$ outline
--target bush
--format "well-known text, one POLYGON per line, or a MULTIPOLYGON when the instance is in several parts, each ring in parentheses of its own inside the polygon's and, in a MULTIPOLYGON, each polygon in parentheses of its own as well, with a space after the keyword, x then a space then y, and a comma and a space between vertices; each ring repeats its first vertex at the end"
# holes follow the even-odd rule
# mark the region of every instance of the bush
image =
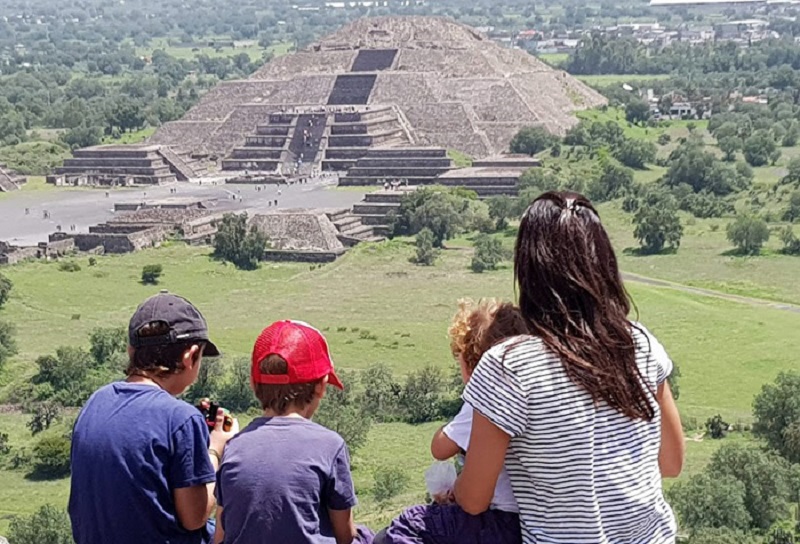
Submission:
POLYGON ((142 270, 141 277, 141 282, 146 285, 158 285, 159 280, 163 273, 163 266, 160 264, 152 264, 150 265, 145 265, 142 270))
POLYGON ((657 141, 659 145, 664 146, 668 145, 671 141, 671 136, 667 133, 663 133, 658 136, 658 137, 657 141))
POLYGON ((531 155, 539 153, 554 145, 559 140, 542 126, 523 127, 512 139, 510 143, 510 152, 531 155))
MULTIPOLYGON (((246 358, 236 358, 223 372, 224 379, 216 387, 216 397, 220 405, 234 412, 242 413, 253 407, 261 407, 250 386, 250 360, 246 358)), ((214 391, 218 371, 209 369, 207 386, 210 391, 201 396, 210 396, 214 391)), ((204 365, 209 364, 204 361, 204 365)))
POLYGON ((781 230, 780 236, 783 246, 782 253, 789 255, 800 255, 800 239, 795 235, 791 226, 787 226, 781 230))
POLYGON ((34 436, 50 428, 53 423, 57 421, 60 415, 60 408, 58 404, 49 401, 36 403, 33 409, 32 417, 27 424, 28 428, 34 436))
POLYGON ((742 253, 748 255, 758 255, 763 245, 769 240, 770 234, 769 228, 763 219, 750 215, 740 215, 732 222, 727 225, 726 231, 728 240, 742 253))
POLYGON ((424 228, 417 234, 415 243, 416 247, 416 253, 413 261, 417 264, 428 266, 432 266, 439 255, 439 250, 434 247, 434 234, 430 229, 424 228))
POLYGON ((415 424, 433 421, 439 418, 440 410, 445 391, 445 379, 439 368, 428 365, 420 370, 414 371, 408 375, 401 394, 401 405, 404 411, 404 418, 407 423, 415 424))
POLYGON ((372 364, 360 374, 360 382, 363 390, 360 401, 364 413, 379 422, 390 422, 399 420, 402 416, 401 400, 402 388, 401 384, 395 381, 391 368, 383 364, 372 364))
POLYGON ((17 354, 17 345, 14 337, 15 337, 16 330, 14 326, 8 322, 0 321, 0 371, 6 362, 12 357, 17 354))
POLYGON ((68 476, 70 471, 70 439, 62 435, 50 434, 41 438, 36 444, 33 450, 34 462, 34 471, 40 476, 56 479, 68 476))
POLYGON ((407 487, 409 480, 408 475, 401 468, 394 466, 389 467, 382 467, 377 469, 374 474, 375 484, 373 492, 373 497, 377 502, 382 503, 387 501, 403 492, 407 487))
POLYGON ((97 259, 94 257, 89 257, 88 261, 88 265, 91 267, 96 266, 97 264, 97 259))
POLYGON ((484 234, 482 234, 475 238, 475 252, 471 264, 472 272, 481 273, 487 270, 495 270, 498 264, 510 256, 509 252, 505 250, 500 239, 484 234))
POLYGON ((800 463, 800 405, 797 401, 800 397, 800 372, 788 372, 779 374, 774 383, 764 385, 754 401, 753 406, 753 413, 755 420, 753 427, 753 432, 756 436, 765 440, 769 446, 789 461, 793 463, 800 463))
MULTIPOLYGON (((325 399, 321 402, 320 407, 315 416, 316 422, 338 433, 345 441, 351 451, 355 451, 364 445, 373 420, 365 412, 355 396, 352 388, 341 389, 329 387, 325 399)), ((345 372, 337 372, 343 383, 348 383, 352 384, 356 382, 355 375, 345 372)))
POLYGON ((772 159, 774 153, 778 150, 774 139, 769 131, 762 129, 754 132, 754 134, 745 140, 743 149, 745 160, 752 166, 762 166, 768 164, 772 159))
POLYGON ((715 476, 705 472, 694 476, 687 481, 675 484, 669 491, 669 499, 679 516, 682 528, 693 531, 701 529, 714 529, 721 528, 737 530, 748 530, 752 521, 745 505, 745 485, 732 476, 715 476))
POLYGON ((789 198, 789 203, 782 216, 783 221, 791 222, 795 222, 800 221, 800 191, 793 191, 789 198))
POLYGON ((71 272, 77 272, 81 270, 80 266, 77 262, 73 261, 61 261, 58 266, 58 271, 71 272))
POLYGON ((0 275, 0 309, 4 306, 10 296, 10 293, 13 287, 13 284, 10 279, 1 274, 0 275))
POLYGON ((491 219, 495 221, 495 230, 500 231, 506 229, 508 225, 508 219, 513 218, 517 216, 517 206, 515 200, 506 195, 489 197, 486 201, 491 219))
POLYGON ((34 515, 21 517, 13 517, 10 523, 8 537, 10 542, 14 544, 73 544, 70 521, 66 512, 51 505, 44 505, 34 515))

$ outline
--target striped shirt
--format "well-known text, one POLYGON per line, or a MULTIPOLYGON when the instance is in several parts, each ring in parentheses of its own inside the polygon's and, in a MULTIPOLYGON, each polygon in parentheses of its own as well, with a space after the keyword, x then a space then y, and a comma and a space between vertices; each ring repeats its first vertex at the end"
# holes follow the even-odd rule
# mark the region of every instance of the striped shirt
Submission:
MULTIPOLYGON (((483 356, 465 389, 464 400, 512 437, 506 457, 506 466, 520 510, 524 544, 665 544, 675 542, 676 526, 674 515, 663 497, 658 461, 661 413, 654 398, 649 394, 657 413, 652 421, 634 421, 603 403, 595 404, 589 394, 569 379, 558 356, 548 349, 541 339, 533 337, 516 337, 494 347, 483 356)), ((661 344, 640 325, 636 324, 632 331, 636 344, 636 361, 646 383, 655 390, 672 373, 672 363, 661 344)))

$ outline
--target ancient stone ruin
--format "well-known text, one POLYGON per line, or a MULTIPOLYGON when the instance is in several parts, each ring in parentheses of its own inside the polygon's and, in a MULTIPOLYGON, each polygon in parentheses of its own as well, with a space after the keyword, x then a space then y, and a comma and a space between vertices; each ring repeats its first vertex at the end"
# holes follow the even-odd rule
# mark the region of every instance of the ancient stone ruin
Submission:
POLYGON ((165 124, 150 140, 157 145, 181 146, 194 154, 221 157, 223 169, 292 172, 305 169, 347 170, 374 148, 417 146, 457 149, 479 159, 505 152, 513 135, 523 126, 539 124, 560 135, 577 122, 573 112, 606 103, 603 97, 567 74, 549 67, 524 51, 504 48, 471 28, 443 18, 423 17, 362 18, 306 49, 271 61, 246 80, 223 82, 205 96, 182 120, 165 124))
POLYGON ((193 158, 188 151, 178 151, 170 146, 154 145, 101 145, 73 151, 73 158, 66 159, 63 166, 56 168, 55 175, 47 176, 47 181, 56 185, 125 186, 158 185, 178 181, 188 181, 207 174, 204 163, 199 159, 193 158))
POLYGON ((21 185, 25 184, 27 180, 24 176, 13 170, 7 167, 8 166, 0 162, 0 192, 9 192, 18 190, 21 185))

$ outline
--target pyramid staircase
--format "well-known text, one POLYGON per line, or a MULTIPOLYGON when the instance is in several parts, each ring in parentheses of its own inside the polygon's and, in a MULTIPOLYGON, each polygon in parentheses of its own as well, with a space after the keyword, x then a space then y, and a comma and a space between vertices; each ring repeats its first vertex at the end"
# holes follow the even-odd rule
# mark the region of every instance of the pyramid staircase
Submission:
POLYGON ((346 247, 352 247, 362 242, 380 242, 385 240, 389 233, 389 229, 381 225, 368 225, 363 222, 361 217, 347 209, 342 209, 325 213, 338 231, 338 240, 346 247))
POLYGON ((339 184, 343 186, 362 185, 383 185, 386 181, 403 180, 412 186, 435 184, 437 177, 449 171, 454 167, 452 161, 447 155, 447 150, 443 148, 432 148, 401 147, 397 148, 370 148, 364 156, 356 160, 355 165, 348 170, 347 175, 339 180, 339 184))
POLYGON ((189 152, 185 151, 178 151, 169 146, 161 146, 158 151, 163 160, 168 164, 179 181, 188 181, 202 177, 208 173, 207 168, 203 162, 192 158, 189 152))
POLYGON ((158 185, 175 182, 177 178, 170 163, 162 155, 162 145, 102 145, 75 150, 72 158, 66 159, 62 167, 57 167, 55 176, 48 176, 48 182, 71 185, 158 185))

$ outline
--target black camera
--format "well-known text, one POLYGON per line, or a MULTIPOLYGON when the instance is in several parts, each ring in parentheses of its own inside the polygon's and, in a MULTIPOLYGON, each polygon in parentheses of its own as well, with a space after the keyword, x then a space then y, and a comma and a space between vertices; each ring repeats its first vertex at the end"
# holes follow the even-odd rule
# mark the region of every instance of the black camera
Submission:
MULTIPOLYGON (((209 399, 205 398, 202 399, 197 407, 199 411, 203 414, 210 431, 215 428, 217 414, 220 406, 209 399)), ((223 431, 227 432, 231 430, 233 422, 233 419, 226 409, 224 417, 223 431)))

